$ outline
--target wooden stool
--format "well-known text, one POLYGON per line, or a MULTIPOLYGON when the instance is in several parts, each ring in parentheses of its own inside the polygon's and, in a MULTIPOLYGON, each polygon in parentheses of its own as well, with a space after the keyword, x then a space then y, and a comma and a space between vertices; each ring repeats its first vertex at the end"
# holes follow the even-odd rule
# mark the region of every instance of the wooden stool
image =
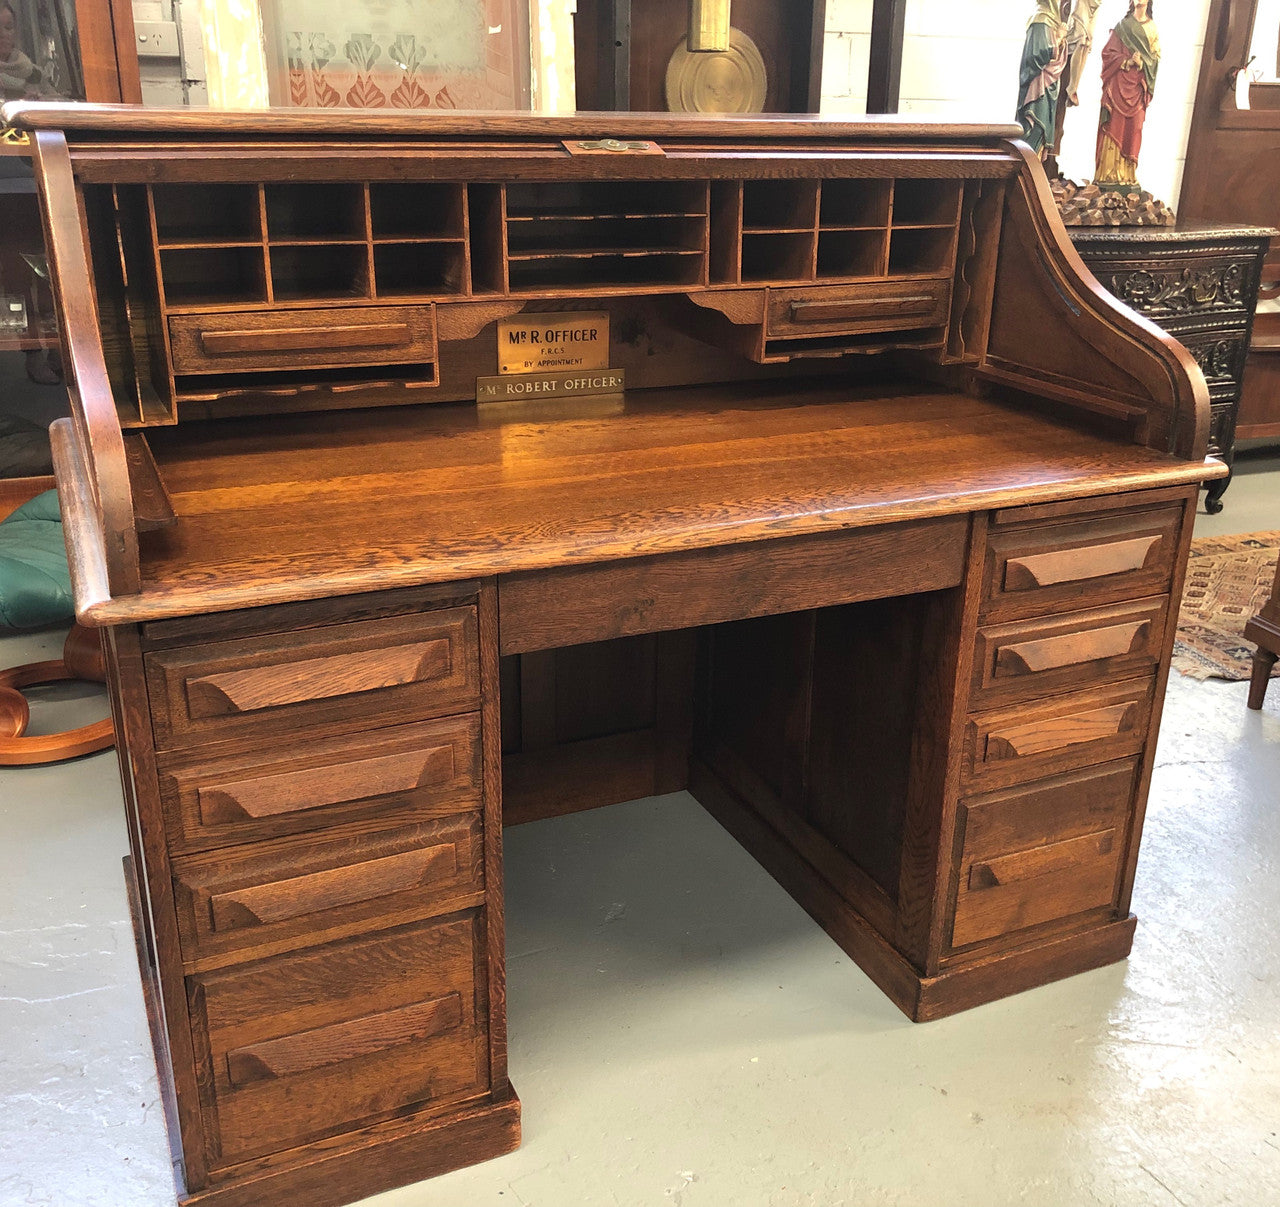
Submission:
POLYGON ((1272 668, 1280 655, 1280 560, 1278 560, 1276 574, 1271 596, 1261 610, 1247 624, 1244 631, 1245 639, 1256 644, 1258 648, 1253 657, 1253 663, 1247 707, 1251 710, 1261 710, 1266 693, 1272 668))
POLYGON ((105 666, 99 635, 77 624, 73 626, 65 640, 62 659, 29 664, 0 671, 0 766, 29 765, 53 762, 105 749, 114 743, 113 723, 109 717, 91 724, 51 735, 25 736, 30 713, 28 704, 20 689, 28 686, 66 680, 105 682, 105 666))

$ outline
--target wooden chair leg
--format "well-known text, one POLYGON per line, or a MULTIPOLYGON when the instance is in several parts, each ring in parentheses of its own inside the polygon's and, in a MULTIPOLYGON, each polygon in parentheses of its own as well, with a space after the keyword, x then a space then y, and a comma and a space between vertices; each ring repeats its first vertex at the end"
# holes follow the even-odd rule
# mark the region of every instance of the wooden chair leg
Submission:
POLYGON ((1277 660, 1278 654, 1260 647, 1254 653, 1252 661, 1252 671, 1247 706, 1250 710, 1260 710, 1263 704, 1272 669, 1277 660))

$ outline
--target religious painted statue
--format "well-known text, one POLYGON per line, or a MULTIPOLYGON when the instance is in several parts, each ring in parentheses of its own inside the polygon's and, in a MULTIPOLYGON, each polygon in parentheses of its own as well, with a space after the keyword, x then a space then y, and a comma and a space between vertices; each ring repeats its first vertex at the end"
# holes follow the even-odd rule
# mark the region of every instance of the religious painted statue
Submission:
POLYGON ((1062 76, 1067 61, 1067 28, 1061 17, 1061 0, 1037 0, 1037 9, 1028 23, 1021 60, 1017 116, 1028 144, 1043 156, 1051 146, 1055 129, 1055 117, 1062 76))
POLYGON ((1097 14, 1102 0, 1076 0, 1071 12, 1066 36, 1068 60, 1064 85, 1067 105, 1077 106, 1079 102, 1078 92, 1083 76, 1085 65, 1091 51, 1097 14))
POLYGON ((1146 114, 1153 95, 1160 58, 1160 42, 1153 15, 1153 0, 1130 0, 1129 12, 1114 28, 1102 52, 1102 101, 1097 141, 1095 181, 1098 185, 1132 192, 1138 189, 1137 166, 1146 114))

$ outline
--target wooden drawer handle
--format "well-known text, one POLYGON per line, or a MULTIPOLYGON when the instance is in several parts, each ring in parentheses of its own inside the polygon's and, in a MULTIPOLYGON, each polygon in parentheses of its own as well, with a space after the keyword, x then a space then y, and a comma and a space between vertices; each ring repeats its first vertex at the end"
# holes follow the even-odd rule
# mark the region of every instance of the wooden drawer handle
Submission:
POLYGON ((185 681, 190 715, 197 718, 250 712, 267 708, 340 696, 430 680, 447 674, 451 668, 450 642, 446 637, 406 645, 334 655, 193 677, 185 681))
POLYGON ((197 806, 202 823, 211 825, 278 816, 341 803, 363 800, 448 782, 455 776, 455 756, 452 744, 419 751, 366 758, 342 764, 272 774, 197 789, 197 806))
POLYGON ((1024 675, 1072 666, 1131 653, 1147 639, 1151 624, 1150 619, 1000 646, 997 653, 995 667, 997 677, 1004 675, 1024 675))
POLYGON ((1004 589, 1008 591, 1023 590, 1091 579, 1144 569, 1150 552, 1162 541, 1159 533, 1110 543, 1009 558, 1005 570, 1004 589))
POLYGON ((821 322, 859 319, 877 315, 918 314, 929 313, 938 303, 937 297, 930 295, 912 295, 908 296, 884 296, 838 301, 793 301, 790 307, 790 317, 792 322, 821 322))
POLYGON ((232 1086, 240 1087, 256 1082, 297 1075, 441 1034, 457 1028, 462 1023, 462 1002, 457 992, 445 997, 245 1046, 228 1052, 226 1058, 228 1075, 232 1086))
POLYGON ((990 730, 986 739, 985 759, 989 760, 1024 757, 1062 749, 1073 745, 1115 737, 1134 728, 1139 704, 1131 701, 1079 713, 990 730))
POLYGON ((974 891, 1012 884, 1072 868, 1093 859, 1110 854, 1114 850, 1115 830, 1110 829, 972 864, 968 880, 968 890, 974 891))
POLYGON ((404 345, 411 342, 410 327, 404 323, 372 323, 370 324, 222 331, 204 330, 199 333, 200 344, 206 354, 213 356, 269 352, 372 348, 404 345))
POLYGON ((429 879, 446 880, 457 872, 457 851, 454 843, 443 843, 433 847, 417 849, 338 868, 329 869, 275 882, 214 894, 208 900, 213 931, 224 932, 290 920, 297 917, 388 896, 420 886, 429 879))

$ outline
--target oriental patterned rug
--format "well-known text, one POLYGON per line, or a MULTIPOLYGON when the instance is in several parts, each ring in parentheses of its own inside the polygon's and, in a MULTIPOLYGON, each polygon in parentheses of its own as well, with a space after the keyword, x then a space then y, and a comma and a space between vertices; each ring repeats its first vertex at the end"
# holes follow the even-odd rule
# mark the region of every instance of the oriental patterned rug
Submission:
POLYGON ((1192 541, 1188 570, 1183 592, 1172 665, 1182 673, 1198 679, 1217 678, 1240 680, 1249 679, 1254 646, 1243 639, 1244 625, 1270 596, 1280 544, 1280 530, 1234 536, 1197 538, 1192 541))

